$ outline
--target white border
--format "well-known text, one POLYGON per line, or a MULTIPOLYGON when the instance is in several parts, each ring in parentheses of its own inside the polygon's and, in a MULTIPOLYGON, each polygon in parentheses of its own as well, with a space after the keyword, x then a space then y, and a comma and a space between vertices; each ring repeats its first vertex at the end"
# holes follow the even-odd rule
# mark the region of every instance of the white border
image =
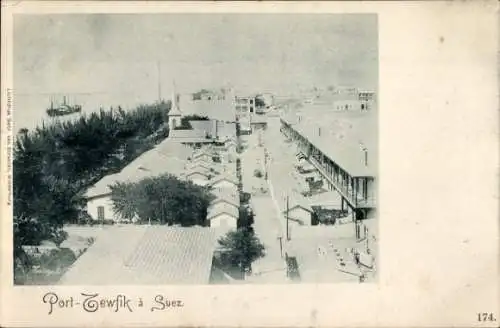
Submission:
MULTIPOLYGON (((12 271, 11 214, 6 207, 2 207, 2 265, 0 315, 2 326, 179 326, 327 326, 331 327, 392 326, 497 326, 499 323, 478 323, 476 312, 493 312, 500 321, 498 283, 498 131, 497 34, 498 4, 492 1, 448 2, 282 2, 264 3, 248 2, 220 3, 192 2, 45 2, 20 2, 14 7, 2 2, 2 118, 5 113, 5 88, 12 85, 12 33, 12 14, 23 13, 111 12, 116 13, 177 12, 251 12, 378 13, 379 28, 380 125, 379 129, 380 205, 380 281, 378 285, 354 285, 350 284, 277 286, 121 287, 11 287, 9 276, 12 271), (157 293, 183 299, 186 305, 183 309, 161 312, 137 311, 133 313, 104 311, 90 314, 78 309, 56 312, 49 316, 41 298, 47 291, 56 291, 67 296, 93 291, 110 296, 120 293, 151 300, 157 293)), ((5 203, 6 179, 6 156, 2 156, 2 204, 5 203)), ((2 152, 5 148, 5 120, 2 120, 2 152)))

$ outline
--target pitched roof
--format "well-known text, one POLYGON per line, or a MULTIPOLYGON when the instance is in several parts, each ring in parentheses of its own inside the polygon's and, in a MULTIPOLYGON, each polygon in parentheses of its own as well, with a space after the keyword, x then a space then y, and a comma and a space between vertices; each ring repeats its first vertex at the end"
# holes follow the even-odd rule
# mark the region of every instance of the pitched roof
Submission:
POLYGON ((238 193, 231 190, 227 188, 217 188, 216 187, 217 191, 212 191, 213 195, 214 193, 215 199, 211 202, 211 206, 212 205, 222 202, 231 204, 237 207, 241 206, 240 205, 240 198, 238 193))
POLYGON ((224 172, 225 168, 226 170, 228 169, 224 166, 216 163, 208 163, 202 161, 191 163, 186 164, 186 169, 188 170, 192 170, 198 168, 200 168, 208 170, 209 172, 220 173, 224 172))
POLYGON ((217 183, 223 181, 228 181, 234 184, 234 185, 238 185, 238 181, 236 177, 232 175, 228 174, 223 174, 215 176, 210 182, 211 187, 212 186, 217 183))
POLYGON ((190 170, 188 170, 181 175, 185 176, 187 178, 193 175, 198 174, 203 175, 208 178, 211 174, 212 175, 214 174, 208 170, 201 168, 194 168, 190 170))
MULTIPOLYGON (((289 197, 288 201, 289 205, 289 209, 290 211, 298 207, 300 207, 306 210, 311 212, 313 210, 312 209, 309 202, 307 198, 298 193, 291 193, 288 195, 289 197)), ((286 212, 286 208, 285 208, 283 212, 286 212)))
POLYGON ((190 160, 187 162, 190 164, 201 163, 205 163, 211 165, 213 162, 205 156, 199 156, 195 158, 191 157, 190 156, 190 160))
POLYGON ((85 196, 89 198, 104 195, 110 193, 111 191, 108 186, 114 184, 119 176, 119 174, 112 174, 104 177, 92 186, 88 188, 85 194, 85 196))
POLYGON ((157 176, 164 174, 180 175, 184 170, 184 161, 176 157, 170 157, 162 155, 159 148, 154 148, 142 154, 137 158, 125 167, 118 173, 106 176, 87 190, 86 197, 94 197, 107 194, 111 192, 109 186, 117 182, 136 182, 145 178, 157 176))
POLYGON ((161 226, 141 226, 133 225, 124 227, 114 227, 99 235, 92 246, 75 262, 63 276, 58 283, 62 285, 115 285, 152 284, 156 285, 173 284, 208 284, 211 270, 213 253, 217 244, 216 235, 212 229, 199 227, 192 227, 188 228, 161 226))
POLYGON ((221 214, 227 214, 237 219, 239 218, 239 212, 238 208, 226 203, 219 203, 217 204, 208 208, 207 219, 209 220, 221 214))
POLYGON ((212 150, 206 149, 202 149, 204 150, 198 151, 193 152, 192 156, 190 157, 194 159, 202 157, 207 157, 207 156, 211 158, 216 153, 212 150))

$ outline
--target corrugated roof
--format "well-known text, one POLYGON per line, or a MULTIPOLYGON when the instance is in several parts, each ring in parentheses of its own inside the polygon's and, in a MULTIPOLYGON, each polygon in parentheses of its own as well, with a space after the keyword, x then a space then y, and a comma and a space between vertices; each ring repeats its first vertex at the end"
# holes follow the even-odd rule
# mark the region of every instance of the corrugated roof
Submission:
POLYGON ((166 284, 209 284, 213 253, 217 244, 215 232, 210 228, 194 227, 187 228, 160 226, 135 226, 116 227, 98 236, 93 244, 69 269, 60 280, 59 284, 66 285, 118 285, 151 284, 159 285, 166 284))

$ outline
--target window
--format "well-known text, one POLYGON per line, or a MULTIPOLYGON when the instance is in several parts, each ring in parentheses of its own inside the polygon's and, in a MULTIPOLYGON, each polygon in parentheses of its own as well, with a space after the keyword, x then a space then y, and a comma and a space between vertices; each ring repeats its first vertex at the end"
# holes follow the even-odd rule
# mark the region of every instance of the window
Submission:
POLYGON ((105 218, 105 213, 104 206, 98 206, 97 210, 98 214, 98 220, 104 220, 105 218))

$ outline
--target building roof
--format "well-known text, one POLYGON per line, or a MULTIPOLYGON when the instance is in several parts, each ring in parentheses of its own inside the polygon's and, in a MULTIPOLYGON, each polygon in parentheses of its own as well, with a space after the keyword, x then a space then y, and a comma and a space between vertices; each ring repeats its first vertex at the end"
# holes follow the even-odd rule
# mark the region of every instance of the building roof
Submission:
POLYGON ((108 194, 112 191, 109 189, 109 185, 113 185, 118 180, 119 174, 117 173, 118 174, 114 174, 108 175, 104 177, 92 186, 88 188, 85 194, 85 197, 89 198, 103 195, 108 194))
POLYGON ((238 185, 238 181, 236 177, 231 174, 222 174, 216 176, 210 181, 210 185, 212 186, 217 183, 223 181, 227 181, 232 183, 237 186, 238 185))
POLYGON ((200 157, 209 156, 211 157, 215 155, 216 153, 214 150, 207 147, 203 148, 204 149, 194 151, 191 157, 192 158, 194 159, 200 157))
POLYGON ((223 202, 221 202, 209 207, 208 209, 207 218, 209 220, 221 214, 227 214, 237 219, 239 218, 239 209, 236 207, 227 203, 223 202))
POLYGON ((176 157, 170 156, 165 156, 160 152, 161 148, 156 147, 142 154, 116 174, 106 176, 99 181, 87 190, 86 195, 89 198, 109 194, 111 191, 109 186, 117 182, 137 182, 143 179, 169 173, 175 175, 180 175, 184 170, 184 161, 176 157))
POLYGON ((152 152, 148 152, 141 156, 123 169, 119 174, 120 181, 135 182, 139 181, 145 178, 158 176, 167 173, 175 175, 180 175, 184 170, 184 161, 174 157, 166 157, 162 156, 156 151, 152 152))
POLYGON ((188 162, 186 165, 186 170, 192 170, 198 168, 207 169, 205 170, 212 171, 213 169, 213 172, 219 173, 223 172, 223 168, 222 165, 215 163, 208 163, 204 161, 197 161, 193 162, 188 162))
POLYGON ((188 178, 191 176, 196 174, 203 175, 208 178, 210 176, 214 174, 209 171, 209 170, 201 168, 194 168, 190 170, 188 170, 182 174, 184 177, 188 178))
MULTIPOLYGON (((294 192, 293 192, 288 195, 288 200, 289 210, 291 211, 296 208, 299 207, 312 213, 312 209, 307 198, 298 193, 294 192)), ((283 212, 285 213, 286 211, 286 207, 283 212)))
POLYGON ((182 143, 176 142, 169 138, 162 142, 158 145, 156 147, 161 155, 168 157, 176 157, 182 160, 188 160, 186 159, 192 155, 192 149, 187 146, 183 145, 182 143))
POLYGON ((375 115, 372 111, 364 112, 341 112, 330 110, 329 107, 313 106, 305 109, 297 110, 291 110, 282 116, 282 120, 292 126, 298 133, 304 137, 328 157, 335 162, 351 176, 375 176, 377 168, 376 162, 377 150, 377 143, 375 130, 377 124, 375 115), (365 155, 363 148, 367 149, 368 153, 368 161, 365 165, 365 155))
POLYGON ((237 207, 241 206, 240 205, 240 198, 238 193, 231 190, 227 188, 213 188, 215 189, 211 190, 213 195, 216 197, 215 198, 211 203, 211 204, 215 204, 219 202, 224 202, 232 204, 237 207))
POLYGON ((169 138, 176 139, 186 139, 199 138, 206 139, 210 140, 206 137, 208 132, 204 131, 205 130, 189 129, 174 129, 170 131, 169 138))
POLYGON ((73 264, 60 280, 59 285, 122 285, 145 284, 163 285, 168 284, 208 284, 211 270, 213 253, 217 243, 216 236, 211 228, 193 227, 188 228, 161 226, 142 226, 132 225, 123 227, 115 227, 99 235, 92 246, 73 264))
POLYGON ((204 156, 198 156, 195 158, 194 158, 191 156, 189 161, 187 162, 191 165, 197 163, 204 163, 210 165, 214 163, 210 158, 210 160, 208 159, 204 156))

